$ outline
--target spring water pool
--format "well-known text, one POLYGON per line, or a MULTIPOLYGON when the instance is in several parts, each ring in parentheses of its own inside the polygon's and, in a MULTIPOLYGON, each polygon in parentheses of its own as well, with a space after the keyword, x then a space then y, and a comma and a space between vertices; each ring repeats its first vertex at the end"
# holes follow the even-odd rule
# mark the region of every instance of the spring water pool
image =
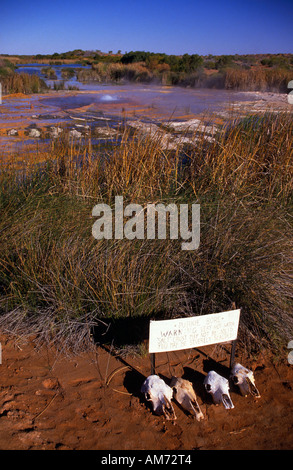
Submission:
POLYGON ((170 87, 151 85, 93 85, 87 84, 89 89, 64 96, 59 96, 49 97, 42 100, 42 104, 56 107, 62 110, 74 109, 87 107, 92 111, 100 111, 107 114, 112 114, 117 116, 117 114, 135 115, 138 117, 142 117, 167 120, 175 118, 180 119, 188 119, 203 113, 211 113, 216 112, 222 109, 227 109, 235 103, 241 101, 251 101, 258 99, 257 94, 250 94, 225 90, 203 89, 189 89, 177 87, 170 87))

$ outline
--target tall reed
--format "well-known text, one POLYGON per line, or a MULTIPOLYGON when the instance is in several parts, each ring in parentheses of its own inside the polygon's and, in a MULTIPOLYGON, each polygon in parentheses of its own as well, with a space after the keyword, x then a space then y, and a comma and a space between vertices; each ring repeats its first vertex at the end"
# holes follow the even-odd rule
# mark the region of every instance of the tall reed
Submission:
POLYGON ((29 94, 34 93, 39 93, 43 91, 48 89, 47 85, 41 78, 36 75, 32 74, 32 75, 24 73, 13 73, 1 78, 2 87, 2 91, 4 94, 19 93, 29 94))
POLYGON ((228 68, 225 73, 225 88, 230 89, 248 91, 267 91, 280 92, 284 93, 287 92, 287 86, 289 81, 293 79, 293 72, 285 69, 275 69, 259 68, 252 69, 246 69, 228 68))

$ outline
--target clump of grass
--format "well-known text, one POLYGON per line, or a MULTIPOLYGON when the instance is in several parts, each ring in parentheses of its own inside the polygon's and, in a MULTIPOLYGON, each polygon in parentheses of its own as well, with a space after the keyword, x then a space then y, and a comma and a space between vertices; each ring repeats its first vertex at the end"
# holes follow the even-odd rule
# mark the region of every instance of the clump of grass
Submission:
POLYGON ((57 79, 57 76, 55 71, 54 68, 50 67, 44 67, 41 69, 41 73, 45 76, 44 77, 48 79, 55 80, 57 79))
POLYGON ((6 59, 4 59, 0 58, 0 76, 1 80, 2 80, 6 77, 13 74, 15 69, 15 67, 13 63, 6 59))
POLYGON ((59 80, 61 81, 54 81, 53 89, 56 91, 64 90, 65 88, 65 81, 63 80, 59 80))
POLYGON ((39 93, 48 89, 46 83, 40 78, 36 75, 32 75, 23 73, 10 73, 2 78, 1 76, 2 92, 5 94, 20 93, 28 94, 35 93, 39 93))
POLYGON ((75 69, 71 68, 64 68, 62 69, 61 70, 61 75, 64 80, 68 80, 72 79, 75 75, 75 69))
POLYGON ((115 319, 132 318, 170 318, 175 316, 196 315, 227 310, 234 305, 242 309, 240 340, 249 349, 267 346, 278 347, 292 337, 293 329, 292 314, 292 192, 293 182, 292 159, 292 139, 293 119, 288 115, 268 115, 258 119, 252 117, 220 131, 214 143, 206 141, 203 135, 196 145, 185 150, 184 157, 180 151, 163 151, 162 134, 143 137, 125 132, 113 146, 92 150, 90 138, 84 146, 72 142, 64 131, 61 139, 53 142, 51 151, 41 166, 33 165, 22 169, 6 166, 1 173, 0 205, 3 216, 0 223, 2 238, 0 253, 1 324, 20 329, 24 324, 41 336, 69 340, 81 344, 87 338, 90 326, 108 324, 115 319), (201 203, 201 242, 198 250, 182 252, 180 240, 94 240, 91 231, 94 220, 91 215, 92 209, 99 201, 113 206, 115 195, 124 196, 125 205, 133 201, 144 206, 148 203, 201 203))
POLYGON ((249 69, 228 68, 225 73, 225 88, 230 89, 248 91, 266 91, 281 92, 283 93, 287 92, 287 86, 290 80, 292 80, 293 75, 292 71, 280 68, 278 69, 259 68, 249 69))
POLYGON ((124 81, 139 82, 149 82, 154 79, 154 74, 147 68, 145 64, 141 63, 130 64, 110 63, 100 63, 92 65, 92 69, 77 69, 77 79, 82 82, 92 81, 105 82, 120 82, 124 81))

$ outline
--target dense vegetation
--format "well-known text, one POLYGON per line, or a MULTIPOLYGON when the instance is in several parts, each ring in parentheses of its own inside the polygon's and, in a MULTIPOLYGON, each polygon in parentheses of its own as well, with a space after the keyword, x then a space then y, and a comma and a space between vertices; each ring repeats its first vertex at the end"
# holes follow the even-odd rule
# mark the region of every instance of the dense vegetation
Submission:
POLYGON ((36 75, 31 75, 23 73, 15 73, 15 67, 13 63, 6 59, 0 59, 0 80, 2 87, 2 93, 6 94, 13 93, 26 93, 24 94, 39 93, 48 89, 46 82, 36 75))
MULTIPOLYGON (((6 62, 6 66, 0 64, 0 78, 13 74, 14 64, 21 63, 38 62, 44 64, 44 71, 47 78, 56 79, 52 65, 59 65, 69 63, 76 63, 76 71, 66 72, 64 69, 62 78, 66 79, 70 78, 69 73, 76 73, 78 79, 82 81, 117 82, 153 82, 165 85, 178 85, 183 86, 234 89, 248 91, 265 91, 286 92, 288 82, 293 79, 293 54, 238 55, 202 56, 195 54, 171 55, 141 51, 131 51, 123 54, 119 50, 117 54, 95 51, 83 51, 78 49, 73 51, 44 55, 7 57, 1 60, 6 62), (84 65, 91 65, 91 70, 77 68, 79 64, 84 65)), ((34 89, 39 88, 34 84, 34 89)), ((15 91, 11 87, 11 92, 15 91)))
POLYGON ((104 53, 99 50, 93 51, 84 51, 80 49, 75 50, 62 53, 46 54, 39 54, 28 56, 19 55, 12 57, 6 54, 2 54, 2 57, 6 57, 6 60, 13 60, 14 62, 23 63, 37 62, 42 63, 60 64, 68 62, 74 62, 78 64, 86 63, 89 64, 101 62, 120 62, 126 64, 140 62, 144 62, 152 67, 158 64, 167 64, 172 71, 180 71, 191 72, 201 66, 208 69, 218 70, 228 66, 246 68, 258 66, 284 68, 289 70, 293 70, 293 54, 251 54, 241 55, 237 54, 233 55, 213 55, 201 56, 197 54, 170 55, 163 53, 158 53, 142 51, 131 51, 124 54, 119 51, 115 54, 111 51, 104 53))
POLYGON ((84 146, 81 142, 72 143, 66 134, 56 142, 48 153, 39 152, 28 155, 24 168, 11 161, 2 166, 0 178, 1 241, 0 252, 0 325, 20 335, 26 332, 34 332, 48 339, 57 338, 67 344, 81 345, 88 336, 90 326, 94 323, 104 332, 105 326, 116 319, 169 318, 175 315, 195 315, 228 310, 234 305, 242 309, 239 341, 251 351, 265 346, 278 347, 293 338, 292 306, 293 296, 292 275, 293 195, 292 140, 293 124, 292 115, 269 115, 249 117, 219 131, 214 142, 209 142, 199 133, 196 146, 186 147, 184 152, 162 150, 160 135, 141 138, 124 131, 116 146, 93 148, 90 137, 84 146), (181 251, 181 240, 95 240, 90 232, 95 219, 91 215, 94 205, 100 201, 113 206, 115 195, 123 195, 125 205, 133 201, 144 206, 149 202, 201 204, 201 241, 199 249, 190 252, 181 251))

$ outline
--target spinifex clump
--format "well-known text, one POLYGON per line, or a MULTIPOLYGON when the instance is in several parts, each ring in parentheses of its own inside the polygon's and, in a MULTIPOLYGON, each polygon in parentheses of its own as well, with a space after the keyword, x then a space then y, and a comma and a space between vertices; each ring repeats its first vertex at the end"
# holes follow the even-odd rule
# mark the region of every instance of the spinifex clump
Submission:
POLYGON ((175 315, 194 315, 229 310, 234 302, 242 311, 239 339, 249 348, 259 345, 278 346, 292 337, 292 216, 292 138, 293 116, 269 114, 260 119, 240 121, 220 131, 212 143, 203 139, 185 149, 183 165, 181 150, 164 151, 160 143, 161 135, 144 138, 124 132, 117 145, 92 149, 90 142, 74 144, 65 138, 51 146, 51 152, 35 155, 36 164, 41 159, 42 165, 31 165, 21 169, 20 165, 2 166, 0 195, 1 217, 0 273, 1 309, 0 323, 20 334, 25 331, 36 332, 44 338, 56 338, 79 346, 87 339, 90 325, 108 325, 113 318, 169 318, 175 315), (136 203, 145 206, 149 203, 201 204, 200 244, 198 249, 188 252, 181 251, 180 240, 96 240, 92 235, 92 210, 96 203, 103 202, 113 206, 116 196, 123 196, 125 203, 136 203))

